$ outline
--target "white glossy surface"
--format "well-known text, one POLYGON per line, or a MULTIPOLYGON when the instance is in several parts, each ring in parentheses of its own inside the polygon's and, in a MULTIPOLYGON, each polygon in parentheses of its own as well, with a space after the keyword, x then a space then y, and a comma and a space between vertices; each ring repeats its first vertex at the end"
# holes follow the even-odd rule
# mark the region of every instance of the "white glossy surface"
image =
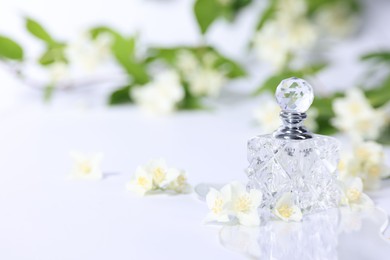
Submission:
MULTIPOLYGON (((151 158, 165 157, 171 165, 185 168, 189 173, 191 185, 206 181, 221 183, 236 180, 246 181, 244 170, 246 166, 246 140, 257 131, 249 125, 249 105, 220 109, 217 113, 180 114, 173 118, 147 119, 131 108, 84 112, 36 111, 23 111, 3 119, 3 126, 0 130, 0 152, 2 172, 0 176, 0 204, 2 208, 0 227, 0 259, 7 259, 154 259, 163 254, 165 259, 237 259, 238 255, 221 247, 217 239, 219 228, 204 226, 202 221, 208 211, 205 204, 198 201, 195 194, 180 196, 152 196, 140 199, 125 191, 125 184, 138 164, 144 163, 151 158), (101 182, 73 182, 65 179, 71 165, 68 151, 75 149, 86 151, 101 151, 106 154, 103 167, 110 175, 101 182)), ((385 183, 384 188, 373 196, 378 205, 390 212, 388 197, 390 193, 389 183, 385 183)), ((366 244, 368 251, 372 245, 366 244)))

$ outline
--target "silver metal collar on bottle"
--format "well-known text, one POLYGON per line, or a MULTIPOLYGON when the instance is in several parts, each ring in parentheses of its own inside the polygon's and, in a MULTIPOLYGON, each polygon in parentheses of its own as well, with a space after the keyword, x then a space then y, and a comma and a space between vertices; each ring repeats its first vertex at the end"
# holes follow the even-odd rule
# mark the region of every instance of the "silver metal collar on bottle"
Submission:
POLYGON ((280 116, 284 124, 272 134, 276 138, 290 140, 303 140, 313 138, 313 134, 303 125, 303 123, 307 116, 306 113, 298 113, 282 111, 280 112, 280 116))

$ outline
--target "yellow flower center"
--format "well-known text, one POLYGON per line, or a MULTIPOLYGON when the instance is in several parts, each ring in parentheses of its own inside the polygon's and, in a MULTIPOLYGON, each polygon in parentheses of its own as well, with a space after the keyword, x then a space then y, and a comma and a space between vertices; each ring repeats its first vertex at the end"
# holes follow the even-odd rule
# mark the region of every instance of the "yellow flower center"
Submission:
POLYGON ((264 117, 264 119, 265 123, 269 123, 268 124, 274 121, 275 117, 275 114, 273 113, 267 113, 264 117))
POLYGON ((236 211, 243 212, 249 211, 251 207, 251 201, 249 197, 250 196, 245 195, 244 196, 240 196, 235 202, 234 207, 236 211))
POLYGON ((179 175, 177 178, 177 182, 178 186, 182 186, 186 184, 187 180, 187 178, 183 175, 179 175))
POLYGON ((138 185, 144 188, 146 188, 148 186, 149 182, 147 178, 140 176, 142 177, 138 177, 137 182, 138 185))
POLYGON ((340 171, 344 171, 346 167, 345 162, 344 160, 340 160, 338 166, 338 170, 340 171))
POLYGON ((361 192, 358 190, 354 188, 352 188, 348 190, 346 195, 349 201, 351 202, 355 202, 359 200, 361 195, 361 192))
POLYGON ((286 218, 290 218, 292 216, 293 212, 293 211, 292 207, 291 207, 287 205, 283 205, 278 208, 278 210, 279 214, 283 217, 286 218))
POLYGON ((165 179, 166 175, 165 170, 160 167, 158 167, 154 170, 153 175, 153 179, 156 184, 159 184, 165 179))
POLYGON ((79 168, 82 174, 87 175, 91 173, 92 171, 92 167, 90 163, 91 162, 86 161, 84 162, 83 162, 79 164, 79 168))
POLYGON ((366 150, 362 148, 358 148, 357 150, 356 148, 356 153, 359 158, 365 158, 368 154, 366 150))
POLYGON ((214 202, 214 204, 211 210, 212 210, 213 213, 217 215, 221 213, 223 208, 224 201, 220 198, 216 198, 214 202))
POLYGON ((380 175, 380 167, 376 165, 373 165, 375 166, 371 166, 368 170, 368 173, 370 176, 377 177, 380 175))
POLYGON ((352 103, 349 106, 349 111, 353 114, 359 114, 362 109, 359 103, 354 103, 356 102, 352 103))
POLYGON ((361 121, 357 122, 357 129, 362 130, 360 131, 366 132, 372 127, 369 121, 367 120, 359 120, 361 121))

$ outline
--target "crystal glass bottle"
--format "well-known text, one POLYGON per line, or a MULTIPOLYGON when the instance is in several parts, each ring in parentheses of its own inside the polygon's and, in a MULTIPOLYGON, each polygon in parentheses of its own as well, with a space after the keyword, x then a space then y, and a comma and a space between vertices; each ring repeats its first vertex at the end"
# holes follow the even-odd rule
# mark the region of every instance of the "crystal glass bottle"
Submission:
POLYGON ((311 213, 337 206, 339 202, 340 194, 337 183, 337 172, 339 144, 337 140, 331 137, 314 134, 307 130, 303 124, 306 117, 306 113, 314 99, 313 88, 305 81, 298 78, 291 78, 281 81, 276 90, 276 99, 281 109, 280 116, 284 124, 272 134, 256 136, 248 141, 248 154, 249 166, 246 172, 249 178, 248 189, 257 188, 263 193, 263 202, 260 208, 263 213, 268 212, 268 216, 272 216, 271 212, 278 200, 286 193, 290 193, 295 203, 301 210, 303 214, 311 213))

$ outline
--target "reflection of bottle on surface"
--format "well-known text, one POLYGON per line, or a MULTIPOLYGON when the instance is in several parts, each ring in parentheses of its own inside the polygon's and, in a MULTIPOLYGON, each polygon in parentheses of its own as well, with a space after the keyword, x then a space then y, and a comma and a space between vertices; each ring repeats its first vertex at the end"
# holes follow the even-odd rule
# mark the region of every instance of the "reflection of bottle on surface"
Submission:
POLYGON ((224 226, 219 233, 220 242, 225 247, 232 250, 238 251, 252 259, 269 259, 288 260, 319 259, 387 259, 390 252, 390 245, 389 238, 390 231, 387 213, 380 209, 374 207, 356 211, 348 207, 325 210, 317 214, 307 214, 302 222, 285 222, 274 220, 263 223, 260 227, 232 226, 224 226))
POLYGON ((305 221, 297 223, 289 223, 278 221, 270 221, 258 228, 251 228, 240 226, 227 226, 222 229, 220 233, 220 240, 222 245, 230 249, 237 250, 255 259, 287 259, 291 260, 314 259, 337 259, 339 213, 337 209, 332 209, 319 214, 313 214, 305 217, 305 221))
POLYGON ((250 163, 247 173, 250 180, 248 184, 249 189, 255 188, 261 190, 263 194, 262 214, 272 210, 280 198, 286 194, 291 194, 295 204, 301 209, 303 214, 310 213, 337 206, 339 201, 340 193, 336 183, 339 145, 337 140, 331 137, 313 134, 306 129, 303 123, 306 117, 306 113, 314 99, 312 87, 306 81, 296 78, 289 78, 280 83, 276 91, 276 99, 282 110, 280 114, 283 125, 272 134, 257 136, 248 141, 248 159, 250 163))

